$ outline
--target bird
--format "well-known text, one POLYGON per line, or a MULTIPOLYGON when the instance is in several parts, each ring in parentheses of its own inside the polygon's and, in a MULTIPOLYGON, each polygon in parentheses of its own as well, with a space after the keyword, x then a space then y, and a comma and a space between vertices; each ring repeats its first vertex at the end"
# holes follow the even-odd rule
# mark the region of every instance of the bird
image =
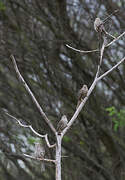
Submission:
POLYGON ((79 90, 78 95, 78 100, 76 108, 77 109, 81 103, 83 99, 87 96, 88 90, 88 89, 87 85, 83 85, 81 89, 79 90))
MULTIPOLYGON (((34 156, 36 159, 39 158, 44 159, 45 151, 44 147, 39 143, 35 143, 35 147, 34 156)), ((43 161, 41 164, 41 172, 45 171, 45 165, 43 161)))
MULTIPOLYGON (((95 31, 99 33, 99 42, 101 38, 101 37, 105 38, 105 36, 109 36, 109 37, 114 39, 117 37, 115 37, 109 33, 105 30, 104 24, 106 20, 102 21, 100 18, 96 18, 94 22, 94 27, 95 31), (103 35, 103 36, 102 37, 102 35, 103 35)), ((99 46, 100 46, 100 45, 99 44, 99 46)))
POLYGON ((63 115, 61 118, 61 119, 57 125, 57 129, 58 135, 61 135, 61 133, 66 126, 67 126, 68 122, 66 115, 63 115))
POLYGON ((45 152, 45 150, 43 146, 42 147, 40 143, 35 143, 35 150, 34 154, 36 158, 44 158, 45 152))
POLYGON ((106 33, 105 28, 103 22, 100 18, 96 18, 94 22, 94 28, 96 32, 100 32, 100 33, 104 32, 105 35, 106 33))

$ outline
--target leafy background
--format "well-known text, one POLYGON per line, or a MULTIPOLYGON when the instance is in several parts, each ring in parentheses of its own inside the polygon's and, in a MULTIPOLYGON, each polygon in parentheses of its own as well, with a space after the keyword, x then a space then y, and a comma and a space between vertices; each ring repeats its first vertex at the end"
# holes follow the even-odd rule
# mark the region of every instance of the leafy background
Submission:
MULTIPOLYGON (((40 179, 55 179, 54 174, 54 168, 52 164, 46 164, 46 172, 40 173, 40 163, 23 157, 23 153, 32 154, 34 151, 34 142, 39 141, 45 146, 47 158, 54 158, 55 150, 50 150, 46 147, 45 142, 37 137, 28 129, 20 127, 14 120, 6 115, 6 111, 13 115, 26 124, 31 124, 36 131, 42 134, 49 133, 49 140, 54 143, 55 139, 51 131, 39 113, 23 86, 17 79, 10 57, 11 53, 15 55, 19 69, 24 78, 34 93, 37 99, 47 115, 55 127, 63 114, 66 114, 69 120, 71 118, 75 110, 77 102, 77 93, 83 84, 90 86, 94 78, 97 67, 99 57, 99 53, 81 54, 67 48, 64 44, 68 44, 79 49, 89 50, 98 48, 98 36, 93 27, 94 20, 98 15, 102 20, 117 9, 120 11, 111 17, 105 25, 107 31, 116 36, 123 32, 125 28, 125 0, 94 0, 80 0, 76 1, 72 0, 34 0, 1 0, 0 3, 0 179, 12 180, 20 178, 23 180, 40 179)), ((67 157, 62 158, 62 180, 79 180, 83 179, 88 180, 118 180, 125 179, 125 146, 124 139, 125 135, 124 131, 125 109, 125 65, 124 63, 100 82, 98 84, 81 113, 72 127, 64 138, 62 155, 67 157)), ((123 36, 122 39, 114 43, 112 47, 106 49, 104 53, 104 60, 101 69, 101 73, 103 73, 117 63, 121 58, 125 56, 125 39, 123 36)))

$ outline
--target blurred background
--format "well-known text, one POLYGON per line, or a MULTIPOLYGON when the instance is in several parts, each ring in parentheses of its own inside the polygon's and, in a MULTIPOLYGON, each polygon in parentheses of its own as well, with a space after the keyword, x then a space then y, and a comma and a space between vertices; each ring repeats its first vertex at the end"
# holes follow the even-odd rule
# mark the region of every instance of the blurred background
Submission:
MULTIPOLYGON (((14 180, 18 179, 25 180, 55 180, 55 170, 53 164, 45 163, 46 170, 41 173, 40 168, 40 162, 26 158, 22 155, 25 153, 32 155, 34 151, 34 145, 36 141, 40 141, 46 149, 45 157, 55 159, 55 149, 48 149, 44 141, 35 136, 29 129, 20 127, 15 120, 6 115, 7 112, 19 119, 24 124, 31 125, 38 132, 42 134, 47 133, 51 144, 55 142, 55 138, 49 127, 44 121, 36 107, 25 89, 18 80, 14 68, 10 59, 11 54, 15 55, 20 72, 33 92, 44 111, 55 127, 63 114, 66 114, 69 121, 75 111, 77 103, 77 94, 82 85, 86 84, 90 87, 95 75, 99 58, 99 53, 97 52, 86 54, 76 52, 65 46, 68 44, 78 49, 85 50, 97 49, 99 44, 98 35, 94 30, 93 25, 95 18, 99 17, 103 20, 117 9, 120 10, 105 22, 105 27, 107 31, 116 37, 125 30, 125 0, 54 0, 0 0, 0 180, 14 180)), ((62 180, 125 180, 125 96, 125 62, 114 71, 99 82, 72 127, 64 137, 62 147, 62 160, 62 180)), ((105 49, 101 70, 101 74, 109 69, 125 56, 125 37, 123 37, 109 47, 105 49)), ((108 38, 108 43, 113 39, 108 38)))

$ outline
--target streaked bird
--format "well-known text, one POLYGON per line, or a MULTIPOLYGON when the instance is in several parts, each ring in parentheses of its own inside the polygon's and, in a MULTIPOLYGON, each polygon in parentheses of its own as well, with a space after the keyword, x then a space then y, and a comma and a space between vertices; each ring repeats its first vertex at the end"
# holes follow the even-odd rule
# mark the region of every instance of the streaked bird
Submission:
POLYGON ((77 109, 81 103, 83 99, 87 96, 88 90, 88 89, 87 85, 83 85, 83 87, 79 90, 78 97, 78 102, 76 108, 77 109))
POLYGON ((100 18, 96 18, 94 22, 94 27, 95 31, 102 33, 102 32, 106 33, 105 28, 103 22, 103 20, 102 22, 100 18))
POLYGON ((60 135, 63 130, 67 125, 68 121, 66 115, 63 115, 61 119, 57 125, 57 131, 59 135, 60 135))
MULTIPOLYGON (((99 50, 100 48, 100 41, 102 36, 105 40, 106 39, 105 35, 110 37, 111 38, 115 39, 117 37, 115 37, 106 31, 104 26, 105 20, 103 21, 100 20, 100 18, 96 18, 94 22, 94 27, 95 31, 99 33, 99 50)), ((105 44, 107 44, 106 42, 105 44)))
MULTIPOLYGON (((39 158, 44 159, 45 151, 44 147, 39 143, 35 143, 35 150, 34 154, 35 158, 39 158)), ((41 172, 45 171, 45 166, 44 162, 41 162, 41 172)))

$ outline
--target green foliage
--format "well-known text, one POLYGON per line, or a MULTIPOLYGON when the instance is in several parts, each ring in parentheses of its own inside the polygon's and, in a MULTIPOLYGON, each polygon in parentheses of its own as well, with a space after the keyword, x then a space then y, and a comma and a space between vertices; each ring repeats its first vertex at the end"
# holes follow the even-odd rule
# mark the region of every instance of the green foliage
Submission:
POLYGON ((112 122, 113 120, 114 126, 114 131, 117 131, 119 127, 124 127, 125 125, 125 109, 122 109, 119 111, 113 106, 111 107, 106 108, 106 110, 111 118, 112 122))
POLYGON ((80 145, 84 145, 85 144, 84 141, 80 141, 80 145))
POLYGON ((63 142, 69 142, 71 140, 68 136, 64 136, 63 140, 65 141, 63 142))
POLYGON ((39 142, 39 140, 31 136, 29 138, 28 136, 28 140, 27 138, 29 144, 31 144, 31 145, 35 143, 35 142, 39 142))
POLYGON ((0 11, 4 11, 6 8, 2 1, 0 1, 0 11))

